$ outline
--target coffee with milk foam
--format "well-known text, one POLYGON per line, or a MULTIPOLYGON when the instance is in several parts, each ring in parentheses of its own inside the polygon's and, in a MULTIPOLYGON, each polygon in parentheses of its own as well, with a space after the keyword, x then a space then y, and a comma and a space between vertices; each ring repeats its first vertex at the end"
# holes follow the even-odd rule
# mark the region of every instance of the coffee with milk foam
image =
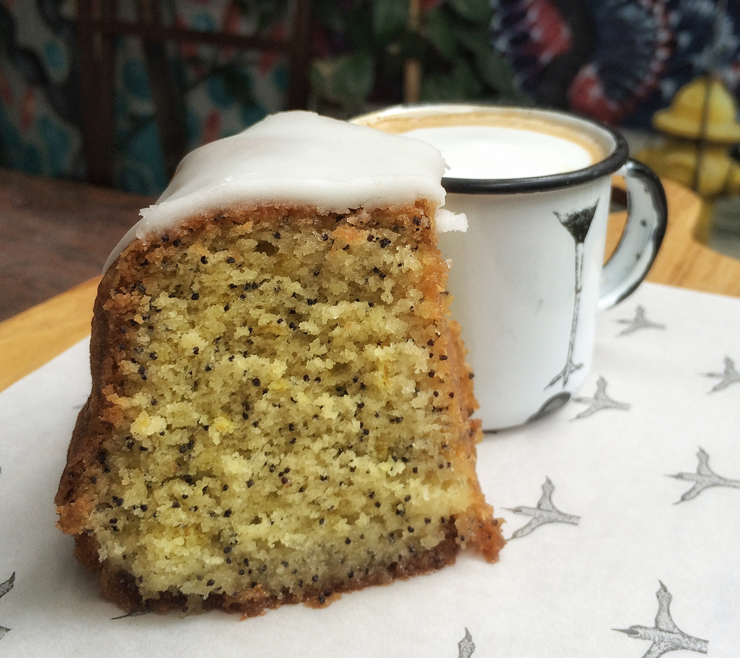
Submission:
POLYGON ((530 130, 488 126, 452 126, 418 129, 403 134, 429 143, 441 151, 449 168, 445 176, 454 178, 473 179, 508 179, 547 176, 575 171, 591 166, 594 162, 593 155, 581 145, 564 138, 530 130))
POLYGON ((393 116, 376 115, 366 122, 361 119, 357 122, 388 132, 422 140, 438 148, 444 157, 449 169, 444 176, 450 178, 507 180, 555 175, 581 170, 597 163, 607 156, 610 146, 599 142, 571 125, 567 117, 546 119, 536 113, 499 111, 496 107, 486 112, 474 111, 445 114, 426 114, 421 107, 418 114, 409 113, 393 116))

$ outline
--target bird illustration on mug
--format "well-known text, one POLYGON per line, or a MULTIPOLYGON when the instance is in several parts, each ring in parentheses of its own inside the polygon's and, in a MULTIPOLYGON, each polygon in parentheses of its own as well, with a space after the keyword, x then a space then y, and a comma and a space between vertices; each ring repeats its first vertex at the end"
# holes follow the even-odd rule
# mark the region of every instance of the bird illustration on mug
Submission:
POLYGON ((564 229, 565 227, 575 242, 575 296, 569 343, 565 366, 549 383, 545 388, 549 388, 562 379, 562 387, 565 388, 572 373, 581 368, 584 364, 572 362, 576 336, 582 287, 584 243, 594 218, 598 203, 598 200, 594 205, 574 212, 562 214, 554 212, 564 229))

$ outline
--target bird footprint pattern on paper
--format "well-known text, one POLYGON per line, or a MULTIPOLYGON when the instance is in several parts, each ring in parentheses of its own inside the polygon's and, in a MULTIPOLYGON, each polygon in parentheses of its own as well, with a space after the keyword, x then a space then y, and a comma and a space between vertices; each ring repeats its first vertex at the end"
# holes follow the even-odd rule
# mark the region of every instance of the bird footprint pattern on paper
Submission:
POLYGON ((465 635, 463 639, 458 643, 459 654, 458 658, 469 658, 473 653, 475 649, 475 645, 472 640, 472 638, 467 628, 465 628, 465 635))
POLYGON ((706 374, 707 377, 721 379, 711 390, 710 393, 716 392, 727 388, 735 383, 740 383, 740 373, 736 370, 734 362, 730 357, 725 356, 724 361, 724 371, 721 373, 717 373, 711 372, 706 374))
POLYGON ((673 597, 660 580, 660 588, 656 594, 659 604, 654 627, 634 625, 626 629, 612 629, 626 634, 633 638, 652 641, 652 645, 642 658, 658 658, 671 651, 684 650, 707 654, 708 641, 691 636, 685 633, 678 628, 672 619, 669 608, 673 597))
MULTIPOLYGON (((13 572, 9 579, 2 583, 0 583, 0 599, 13 589, 16 574, 13 572)), ((12 629, 7 628, 3 626, 0 626, 0 640, 12 629)))
POLYGON ((655 329, 664 330, 666 325, 647 320, 645 308, 641 305, 637 305, 635 315, 632 319, 620 319, 615 321, 619 324, 628 325, 616 335, 623 336, 628 335, 642 329, 655 329))
POLYGON ((593 397, 580 396, 573 398, 574 402, 587 404, 589 405, 586 409, 575 416, 572 420, 584 418, 606 409, 616 409, 626 411, 630 410, 630 404, 617 401, 609 397, 606 392, 607 382, 601 375, 596 382, 596 391, 593 397))
POLYGON ((520 506, 513 508, 503 508, 514 513, 533 517, 530 521, 513 533, 510 539, 520 538, 526 536, 542 525, 550 523, 564 523, 578 525, 580 517, 562 512, 555 507, 552 501, 552 495, 555 488, 548 476, 542 486, 542 494, 535 508, 530 507, 520 506))
POLYGON ((677 479, 691 481, 695 482, 693 487, 684 493, 676 504, 690 500, 696 497, 703 491, 708 488, 716 486, 721 486, 740 489, 740 480, 734 479, 730 479, 717 475, 709 466, 709 455, 700 447, 697 456, 699 462, 695 473, 682 472, 674 475, 667 476, 677 479))

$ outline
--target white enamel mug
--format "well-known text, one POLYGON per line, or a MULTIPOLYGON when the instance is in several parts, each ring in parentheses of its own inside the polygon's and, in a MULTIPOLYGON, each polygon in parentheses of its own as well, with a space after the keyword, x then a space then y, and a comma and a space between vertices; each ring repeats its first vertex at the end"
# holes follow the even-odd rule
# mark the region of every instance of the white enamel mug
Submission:
MULTIPOLYGON (((596 122, 553 111, 493 106, 445 104, 395 107, 354 119, 358 123, 401 134, 424 125, 471 124, 476 117, 504 115, 525 121, 544 122, 595 145, 594 158, 584 167, 564 173, 527 176, 528 162, 520 163, 516 178, 479 178, 467 173, 465 178, 442 178, 447 193, 445 209, 467 215, 468 229, 466 233, 450 232, 438 236, 443 256, 452 260, 448 288, 453 297, 452 314, 462 325, 462 334, 475 375, 475 391, 484 430, 504 429, 536 420, 560 408, 575 394, 586 378, 592 360, 596 312, 614 305, 632 293, 650 270, 666 231, 667 217, 665 194, 658 178, 645 166, 628 158, 628 147, 622 135, 596 122), (625 176, 629 216, 619 246, 602 269, 613 173, 625 176)), ((530 170, 539 171, 535 157, 530 170)))

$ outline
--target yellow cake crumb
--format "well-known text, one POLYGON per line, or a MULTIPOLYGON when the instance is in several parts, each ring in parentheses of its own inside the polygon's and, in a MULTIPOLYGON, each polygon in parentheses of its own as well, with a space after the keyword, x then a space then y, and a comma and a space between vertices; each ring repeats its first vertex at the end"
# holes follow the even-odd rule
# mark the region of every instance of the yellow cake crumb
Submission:
POLYGON ((93 540, 99 563, 132 579, 141 602, 177 595, 190 610, 221 594, 237 604, 327 599, 333 591, 384 581, 393 570, 409 568, 437 550, 439 566, 453 558, 458 546, 484 540, 469 533, 495 528, 475 478, 474 428, 468 419, 472 397, 463 395, 459 377, 468 377, 449 325, 443 286, 446 267, 437 253, 430 216, 412 207, 402 222, 393 211, 362 221, 307 213, 245 222, 244 216, 164 239, 142 251, 125 251, 119 272, 108 273, 100 302, 106 314, 108 381, 103 382, 102 415, 109 419, 82 488, 60 489, 62 528, 93 540), (82 489, 94 505, 82 521, 70 512, 82 489))

